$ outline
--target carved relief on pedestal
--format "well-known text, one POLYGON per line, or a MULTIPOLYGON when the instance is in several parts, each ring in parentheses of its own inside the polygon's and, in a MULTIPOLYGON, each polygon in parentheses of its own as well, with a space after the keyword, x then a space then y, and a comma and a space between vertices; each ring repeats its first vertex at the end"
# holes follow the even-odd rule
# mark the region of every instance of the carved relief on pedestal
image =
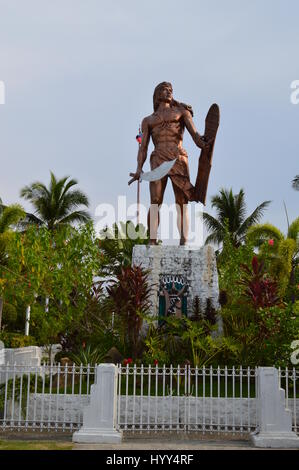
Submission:
POLYGON ((163 317, 174 316, 180 319, 183 315, 187 316, 187 298, 189 289, 189 285, 184 276, 180 275, 162 274, 159 280, 159 321, 163 320, 163 317))

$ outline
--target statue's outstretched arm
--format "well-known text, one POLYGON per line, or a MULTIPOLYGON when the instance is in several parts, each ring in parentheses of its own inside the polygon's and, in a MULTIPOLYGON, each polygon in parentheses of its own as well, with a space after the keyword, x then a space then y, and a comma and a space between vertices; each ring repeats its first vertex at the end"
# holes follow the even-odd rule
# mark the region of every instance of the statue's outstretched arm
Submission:
POLYGON ((150 131, 149 127, 148 118, 144 118, 142 122, 142 139, 137 158, 137 172, 141 172, 143 167, 144 162, 146 161, 148 148, 150 137, 150 131))
POLYGON ((137 157, 137 168, 135 173, 130 173, 130 176, 134 177, 128 182, 129 185, 140 178, 140 176, 143 166, 144 162, 146 161, 148 148, 150 137, 150 131, 149 127, 148 118, 144 118, 142 122, 142 138, 137 157))

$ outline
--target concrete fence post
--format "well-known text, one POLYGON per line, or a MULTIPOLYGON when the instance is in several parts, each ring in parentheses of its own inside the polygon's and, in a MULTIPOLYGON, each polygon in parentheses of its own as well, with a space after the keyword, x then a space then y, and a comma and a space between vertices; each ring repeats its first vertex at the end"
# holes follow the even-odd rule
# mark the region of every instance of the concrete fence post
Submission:
POLYGON ((73 441, 81 443, 120 443, 122 438, 122 433, 116 430, 116 414, 117 392, 117 367, 113 364, 102 364, 97 367, 96 383, 91 386, 90 402, 83 413, 83 425, 81 429, 73 434, 73 441))
POLYGON ((299 439, 294 431, 292 431, 292 415, 290 410, 285 408, 285 391, 279 385, 278 369, 271 367, 259 367, 257 381, 257 410, 258 428, 257 432, 251 435, 251 440, 256 447, 285 448, 299 448, 299 439))

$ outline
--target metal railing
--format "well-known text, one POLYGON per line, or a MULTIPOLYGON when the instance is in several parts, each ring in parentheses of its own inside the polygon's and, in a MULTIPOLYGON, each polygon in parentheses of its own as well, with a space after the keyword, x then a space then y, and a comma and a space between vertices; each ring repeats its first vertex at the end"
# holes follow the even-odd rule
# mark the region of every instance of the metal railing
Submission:
POLYGON ((226 367, 192 368, 188 366, 169 367, 133 366, 128 366, 118 366, 117 427, 126 431, 139 432, 178 431, 184 431, 248 433, 257 429, 256 402, 256 368, 226 367))
POLYGON ((13 365, 0 365, 0 430, 12 429, 37 430, 72 431, 81 427, 83 420, 83 408, 89 403, 90 387, 94 383, 96 367, 68 365, 43 365, 39 366, 13 365))
POLYGON ((286 408, 291 410, 292 414, 292 427, 293 431, 299 434, 299 375, 299 371, 294 368, 281 368, 279 367, 278 371, 280 383, 280 387, 285 390, 286 404, 286 408))
MULTIPOLYGON (((215 433, 247 433, 257 430, 257 402, 256 397, 258 373, 256 368, 228 367, 214 367, 192 368, 188 366, 157 366, 117 365, 117 376, 116 428, 129 432, 158 432, 163 431, 215 433)), ((31 366, 6 364, 0 366, 0 430, 29 430, 73 432, 81 427, 83 420, 83 410, 90 402, 90 389, 96 378, 96 366, 54 365, 31 366)), ((299 369, 278 368, 280 386, 285 390, 286 406, 292 413, 293 431, 299 434, 299 385, 298 381, 299 369)))

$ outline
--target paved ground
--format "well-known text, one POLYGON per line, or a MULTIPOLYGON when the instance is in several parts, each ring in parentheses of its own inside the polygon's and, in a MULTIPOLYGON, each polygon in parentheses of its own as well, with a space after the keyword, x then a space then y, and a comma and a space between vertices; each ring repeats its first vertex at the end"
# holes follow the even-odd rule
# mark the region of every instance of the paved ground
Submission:
POLYGON ((103 444, 74 444, 73 450, 189 450, 193 451, 200 450, 215 450, 219 449, 236 450, 247 450, 254 449, 249 440, 249 435, 221 435, 199 434, 193 433, 185 434, 169 433, 164 435, 151 433, 147 435, 145 434, 129 434, 124 434, 123 443, 111 445, 103 444))
POLYGON ((205 450, 218 450, 222 449, 229 450, 247 450, 254 449, 248 441, 212 441, 204 440, 200 441, 186 440, 172 440, 168 441, 164 440, 160 441, 157 439, 154 440, 150 439, 139 439, 135 441, 133 440, 125 441, 118 445, 114 444, 75 444, 72 450, 164 450, 188 450, 192 451, 205 450))
POLYGON ((45 440, 45 446, 49 445, 51 448, 51 440, 54 446, 57 442, 62 448, 72 448, 75 450, 188 450, 225 449, 229 450, 234 449, 243 450, 253 449, 249 440, 249 435, 243 434, 244 435, 221 434, 217 435, 190 433, 178 433, 154 434, 156 433, 140 434, 124 433, 123 442, 117 445, 107 444, 78 444, 72 443, 72 434, 50 432, 38 433, 29 432, 23 433, 15 432, 0 433, 0 449, 5 448, 12 448, 10 446, 23 447, 21 441, 24 441, 24 448, 26 446, 25 442, 28 441, 28 448, 35 448, 37 441, 42 447, 45 440))
POLYGON ((22 433, 13 432, 9 433, 0 433, 0 450, 11 449, 70 450, 155 450, 187 450, 191 451, 210 450, 259 450, 251 445, 248 434, 219 434, 219 435, 188 433, 176 434, 178 433, 157 434, 153 433, 145 434, 137 434, 125 433, 121 444, 82 444, 72 443, 72 435, 64 433, 30 433, 32 432, 22 433))

